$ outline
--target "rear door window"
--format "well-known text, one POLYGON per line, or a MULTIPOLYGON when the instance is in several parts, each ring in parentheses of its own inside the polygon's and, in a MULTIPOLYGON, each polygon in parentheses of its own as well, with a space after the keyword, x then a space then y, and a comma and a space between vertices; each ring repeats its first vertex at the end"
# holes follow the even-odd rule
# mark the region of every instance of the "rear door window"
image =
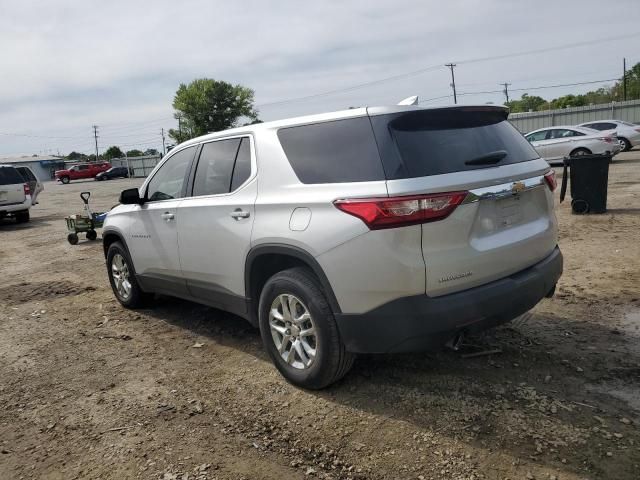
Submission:
POLYGON ((506 120, 506 113, 500 109, 482 109, 463 108, 459 109, 444 109, 420 110, 372 116, 371 119, 386 173, 388 179, 412 178, 485 168, 489 166, 500 166, 532 160, 540 157, 522 134, 506 120), (467 163, 484 156, 501 151, 506 153, 498 163, 493 165, 467 163))
POLYGON ((236 138, 234 139, 221 140, 203 144, 196 171, 193 188, 192 196, 212 195, 229 193, 230 189, 235 159, 242 139, 236 138))
POLYGON ((384 172, 369 118, 359 117, 327 122, 285 128, 278 130, 278 136, 285 153, 296 175, 301 182, 307 184, 358 182, 384 180, 384 172))
POLYGON ((21 184, 25 183, 25 181, 17 170, 13 167, 0 167, 0 185, 10 185, 21 184))
POLYGON ((526 136, 526 139, 531 142, 536 141, 541 141, 545 140, 548 133, 548 131, 546 130, 545 130, 533 133, 526 136))

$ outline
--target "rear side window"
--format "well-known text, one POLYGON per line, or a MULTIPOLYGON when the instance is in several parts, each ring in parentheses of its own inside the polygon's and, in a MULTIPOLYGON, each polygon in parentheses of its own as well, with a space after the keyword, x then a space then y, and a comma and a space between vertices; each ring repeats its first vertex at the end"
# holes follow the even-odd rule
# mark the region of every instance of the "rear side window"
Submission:
POLYGON ((375 116, 371 118, 386 174, 388 179, 412 178, 485 168, 492 166, 501 166, 535 159, 540 157, 525 138, 507 121, 504 111, 487 109, 436 109, 375 116), (507 153, 497 164, 473 164, 473 160, 501 150, 507 153))
POLYGON ((203 145, 196 171, 193 190, 193 196, 211 195, 218 194, 229 193, 233 171, 234 164, 240 143, 240 139, 229 139, 206 143, 203 145))
POLYGON ((37 181, 37 180, 32 172, 28 168, 22 167, 17 168, 17 169, 22 176, 26 181, 37 181))
POLYGON ((26 182, 19 173, 14 167, 0 167, 0 185, 7 185, 22 184, 26 182))
POLYGON ((278 130, 278 136, 285 153, 296 175, 302 183, 311 184, 357 182, 384 180, 384 173, 368 116, 321 123, 285 128, 278 130))

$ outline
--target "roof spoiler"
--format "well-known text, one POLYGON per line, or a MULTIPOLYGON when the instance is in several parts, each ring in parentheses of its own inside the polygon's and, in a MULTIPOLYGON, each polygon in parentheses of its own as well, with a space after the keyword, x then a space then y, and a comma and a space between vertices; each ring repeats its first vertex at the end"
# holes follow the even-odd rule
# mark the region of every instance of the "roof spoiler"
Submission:
POLYGON ((397 105, 402 106, 418 105, 419 101, 419 97, 417 95, 415 96, 411 96, 404 99, 400 101, 397 105))

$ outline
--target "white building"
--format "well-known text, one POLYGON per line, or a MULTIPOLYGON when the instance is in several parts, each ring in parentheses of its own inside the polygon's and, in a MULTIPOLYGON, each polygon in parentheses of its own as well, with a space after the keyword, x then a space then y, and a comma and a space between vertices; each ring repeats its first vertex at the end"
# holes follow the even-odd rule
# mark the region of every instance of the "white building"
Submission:
POLYGON ((54 179, 54 171, 65 168, 64 158, 53 156, 35 156, 7 157, 0 157, 0 164, 7 164, 28 166, 40 181, 48 181, 54 179))

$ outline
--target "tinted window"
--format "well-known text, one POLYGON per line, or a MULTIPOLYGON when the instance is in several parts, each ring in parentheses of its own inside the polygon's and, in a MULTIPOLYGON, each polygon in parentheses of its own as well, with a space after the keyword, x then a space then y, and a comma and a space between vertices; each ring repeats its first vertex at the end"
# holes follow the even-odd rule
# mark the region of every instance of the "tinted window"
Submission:
POLYGON ((249 138, 243 138, 237 155, 232 178, 231 187, 231 191, 235 190, 245 182, 250 177, 251 171, 251 161, 250 142, 249 138))
POLYGON ((26 181, 37 181, 37 180, 34 175, 31 171, 30 169, 23 167, 18 167, 17 169, 22 176, 26 181))
POLYGON ((369 119, 362 117, 308 125, 279 129, 278 136, 287 157, 295 173, 301 182, 308 184, 319 183, 334 183, 384 180, 384 173, 369 119))
POLYGON ((14 167, 0 167, 0 185, 5 185, 22 184, 26 182, 14 167))
POLYGON ((149 182, 147 189, 147 197, 149 201, 164 200, 182 197, 182 191, 186 172, 190 162, 192 159, 195 151, 195 147, 189 147, 172 155, 160 168, 149 182))
POLYGON ((393 114, 373 116, 372 121, 388 179, 419 177, 505 165, 531 160, 540 157, 527 141, 506 119, 506 114, 503 110, 485 108, 479 109, 471 108, 423 110, 393 114), (506 155, 496 165, 478 164, 468 164, 468 162, 497 151, 505 151, 506 155))
POLYGON ((195 176, 193 190, 193 196, 209 195, 227 193, 230 191, 231 179, 233 172, 233 168, 240 141, 240 139, 229 139, 204 144, 199 159, 195 176))
POLYGON ((601 130, 605 130, 616 129, 617 127, 617 125, 613 123, 601 123, 601 130))

